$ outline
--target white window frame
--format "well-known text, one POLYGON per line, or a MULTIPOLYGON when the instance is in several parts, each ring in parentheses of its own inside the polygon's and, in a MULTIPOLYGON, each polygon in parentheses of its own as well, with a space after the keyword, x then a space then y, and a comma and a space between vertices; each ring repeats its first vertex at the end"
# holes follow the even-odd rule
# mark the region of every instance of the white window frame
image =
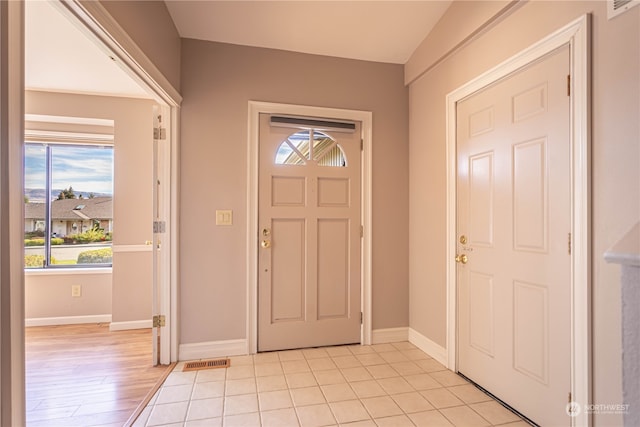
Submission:
MULTIPOLYGON (((93 145, 100 146, 109 146, 115 151, 113 132, 101 134, 90 133, 30 130, 26 129, 24 141, 25 145, 30 144, 41 144, 45 146, 65 146, 63 145, 89 147, 93 145)), ((106 264, 68 265, 53 265, 51 264, 37 268, 33 267, 28 268, 24 267, 25 273, 29 271, 50 270, 61 270, 72 271, 78 269, 112 269, 112 263, 106 264)), ((45 236, 45 258, 47 250, 51 254, 51 245, 47 243, 47 239, 51 239, 51 234, 53 227, 53 219, 49 218, 50 227, 47 227, 46 214, 43 221, 45 224, 45 232, 49 229, 49 236, 45 236)), ((113 128, 113 120, 89 119, 85 119, 86 125, 90 123, 102 125, 106 124, 113 128)), ((44 121, 48 118, 55 120, 52 116, 47 116, 25 115, 25 119, 31 121, 44 121)), ((112 213, 111 223, 113 223, 113 211, 112 213)), ((112 173, 112 180, 115 178, 112 173)), ((45 179, 49 180, 48 175, 45 179)))

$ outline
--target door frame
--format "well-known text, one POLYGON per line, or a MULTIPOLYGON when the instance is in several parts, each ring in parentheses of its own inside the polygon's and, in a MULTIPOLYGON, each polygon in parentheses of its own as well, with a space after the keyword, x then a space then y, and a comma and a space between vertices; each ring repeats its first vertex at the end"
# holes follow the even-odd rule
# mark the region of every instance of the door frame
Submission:
POLYGON ((22 253, 24 212, 23 192, 24 91, 24 2, 0 2, 0 183, 0 340, 2 344, 0 352, 0 425, 26 425, 25 395, 25 365, 24 296, 24 262, 22 253))
POLYGON ((340 109, 255 101, 249 101, 248 106, 247 178, 247 236, 246 247, 247 271, 246 332, 247 354, 257 353, 258 329, 258 235, 259 226, 258 220, 259 142, 259 114, 279 114, 359 121, 362 123, 362 136, 363 140, 361 182, 361 223, 364 228, 362 242, 361 267, 361 308, 363 315, 361 330, 361 344, 371 344, 372 326, 372 283, 371 279, 372 257, 372 112, 367 111, 340 109))
POLYGON ((163 245, 170 250, 161 252, 160 280, 157 289, 161 303, 157 308, 165 317, 165 327, 160 328, 161 345, 158 349, 160 354, 160 363, 165 365, 178 360, 178 349, 177 283, 178 279, 178 150, 180 107, 182 97, 154 64, 99 2, 89 2, 81 0, 60 0, 57 4, 60 10, 77 21, 84 33, 111 54, 120 67, 143 87, 147 89, 159 105, 167 135, 168 144, 164 147, 165 151, 162 164, 158 165, 161 176, 161 180, 169 184, 163 188, 165 204, 160 208, 167 216, 163 245))
MULTIPOLYGON (((3 344, 0 356, 0 376, 2 383, 0 390, 0 424, 5 425, 23 425, 25 420, 24 277, 21 230, 24 219, 22 197, 22 165, 24 133, 24 3, 20 1, 0 3, 0 91, 5 91, 0 112, 0 170, 0 197, 2 201, 0 216, 0 274, 2 278, 0 286, 2 297, 0 304, 0 336, 3 344)), ((166 105, 171 125, 169 130, 170 150, 166 166, 170 173, 169 181, 171 193, 169 211, 171 216, 167 224, 167 236, 170 241, 167 267, 168 285, 160 291, 172 307, 167 315, 166 344, 170 349, 163 356, 162 364, 177 360, 177 224, 177 216, 179 108, 182 98, 151 61, 99 2, 87 2, 80 0, 60 0, 56 5, 69 16, 73 17, 87 35, 100 41, 104 47, 112 53, 124 70, 155 94, 158 101, 166 105)))
MULTIPOLYGON (((591 208, 590 179, 591 175, 590 142, 590 15, 586 14, 448 94, 446 100, 446 166, 447 170, 446 261, 447 311, 446 327, 447 367, 457 373, 457 321, 458 315, 456 261, 456 188, 457 176, 456 129, 457 121, 456 106, 457 102, 521 68, 541 58, 554 50, 566 45, 570 46, 571 76, 571 115, 570 120, 571 142, 571 222, 572 244, 571 267, 571 385, 572 401, 584 405, 591 402, 592 383, 591 368, 592 361, 591 342, 591 208)), ((571 419, 572 425, 591 425, 591 416, 584 411, 571 419)))

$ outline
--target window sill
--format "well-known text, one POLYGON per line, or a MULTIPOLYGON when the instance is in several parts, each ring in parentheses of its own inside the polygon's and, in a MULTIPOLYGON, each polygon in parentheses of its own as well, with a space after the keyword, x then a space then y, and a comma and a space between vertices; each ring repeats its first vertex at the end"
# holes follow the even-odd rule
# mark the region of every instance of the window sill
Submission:
POLYGON ((59 275, 91 275, 108 274, 112 274, 112 267, 97 267, 95 268, 58 268, 36 269, 24 269, 25 276, 43 276, 52 275, 50 276, 59 275))

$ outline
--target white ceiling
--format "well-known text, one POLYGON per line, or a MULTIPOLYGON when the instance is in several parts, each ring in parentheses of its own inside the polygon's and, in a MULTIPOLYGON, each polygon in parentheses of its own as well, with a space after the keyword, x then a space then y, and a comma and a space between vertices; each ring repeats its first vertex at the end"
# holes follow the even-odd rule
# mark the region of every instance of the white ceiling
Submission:
MULTIPOLYGON (((449 6, 452 0, 406 1, 342 1, 334 0, 262 1, 165 0, 167 6, 181 37, 339 57, 390 63, 404 64, 449 6)), ((100 48, 61 12, 61 6, 45 1, 25 1, 25 86, 30 89, 149 98, 148 94, 100 48)))
POLYGON ((69 21, 53 3, 42 1, 25 1, 25 85, 28 89, 51 90, 67 92, 150 98, 147 93, 109 57, 108 53, 103 51, 81 31, 79 27, 69 21))
POLYGON ((331 56, 390 63, 404 64, 444 13, 452 0, 406 1, 310 1, 306 0, 290 1, 214 1, 164 0, 181 37, 331 56))

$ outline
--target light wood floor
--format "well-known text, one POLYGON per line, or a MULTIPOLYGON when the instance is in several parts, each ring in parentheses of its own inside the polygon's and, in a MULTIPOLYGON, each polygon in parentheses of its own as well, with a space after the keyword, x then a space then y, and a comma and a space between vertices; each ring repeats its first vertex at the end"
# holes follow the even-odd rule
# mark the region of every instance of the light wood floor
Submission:
POLYGON ((63 326, 29 327, 25 329, 26 347, 26 397, 27 423, 29 427, 46 426, 122 426, 132 414, 167 371, 167 366, 152 367, 152 352, 151 329, 109 332, 109 324, 84 324, 63 326))

